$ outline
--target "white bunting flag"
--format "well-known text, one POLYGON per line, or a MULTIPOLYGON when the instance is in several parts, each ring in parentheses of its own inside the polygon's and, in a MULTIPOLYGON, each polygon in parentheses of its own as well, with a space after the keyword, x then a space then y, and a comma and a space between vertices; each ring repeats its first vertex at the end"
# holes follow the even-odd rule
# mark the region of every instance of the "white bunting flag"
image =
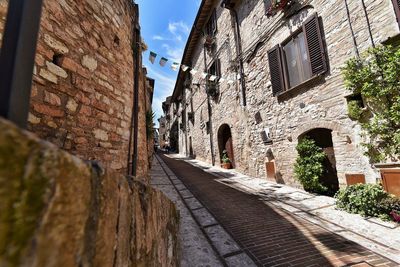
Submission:
POLYGON ((239 74, 237 74, 237 78, 236 76, 237 80, 239 80, 241 79, 241 75, 239 74))
POLYGON ((193 68, 190 72, 192 76, 193 74, 193 76, 197 74, 198 71, 194 69, 193 68))
POLYGON ((185 65, 181 65, 181 69, 185 72, 189 69, 189 67, 185 65))
POLYGON ((213 75, 211 75, 209 79, 211 81, 215 81, 217 78, 217 76, 213 75))
POLYGON ((178 67, 179 67, 179 63, 173 62, 171 66, 171 69, 175 71, 177 71, 178 67))
POLYGON ((167 58, 162 57, 160 60, 159 65, 160 63, 160 66, 164 67, 166 64, 168 60, 167 58))
POLYGON ((155 60, 155 59, 157 56, 157 54, 153 52, 150 51, 149 60, 153 65, 155 60))
POLYGON ((203 72, 201 75, 201 76, 204 80, 208 75, 208 74, 203 72))
POLYGON ((221 77, 219 80, 220 83, 222 83, 226 81, 227 80, 221 77))

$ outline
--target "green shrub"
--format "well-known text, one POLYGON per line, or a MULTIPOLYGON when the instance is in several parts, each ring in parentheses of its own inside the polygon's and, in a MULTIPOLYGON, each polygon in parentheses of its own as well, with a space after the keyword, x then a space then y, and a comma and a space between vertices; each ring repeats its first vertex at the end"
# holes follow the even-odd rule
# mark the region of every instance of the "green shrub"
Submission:
POLYGON ((360 104, 360 101, 354 100, 350 100, 347 105, 348 107, 348 114, 351 119, 356 120, 361 120, 363 113, 363 111, 360 104))
POLYGON ((372 162, 379 162, 388 159, 395 161, 400 159, 400 57, 400 49, 387 46, 379 46, 365 52, 360 58, 354 58, 347 61, 345 66, 342 71, 346 88, 350 90, 354 95, 361 94, 365 107, 372 116, 365 118, 362 114, 360 109, 354 103, 349 103, 349 115, 351 118, 359 121, 364 133, 369 137, 368 141, 362 144, 367 149, 366 153, 370 158, 372 162))
POLYGON ((300 141, 296 147, 298 154, 294 168, 295 176, 303 186, 306 191, 317 193, 323 193, 327 192, 328 188, 323 185, 320 180, 324 172, 324 167, 323 163, 326 156, 320 147, 316 145, 314 140, 309 139, 306 137, 300 141))
POLYGON ((338 191, 335 196, 336 200, 336 204, 338 208, 347 211, 347 212, 360 214, 363 216, 367 216, 382 217, 382 215, 386 216, 388 213, 388 208, 383 206, 384 201, 387 201, 387 205, 391 205, 389 199, 391 198, 389 194, 379 185, 375 184, 358 184, 352 185, 338 191))

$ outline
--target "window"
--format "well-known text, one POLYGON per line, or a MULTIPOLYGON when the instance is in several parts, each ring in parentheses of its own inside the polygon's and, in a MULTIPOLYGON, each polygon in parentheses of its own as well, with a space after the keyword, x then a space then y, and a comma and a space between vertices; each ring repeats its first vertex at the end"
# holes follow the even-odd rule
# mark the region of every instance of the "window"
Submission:
MULTIPOLYGON (((212 81, 209 79, 207 79, 207 94, 214 97, 218 95, 219 91, 219 89, 218 80, 216 79, 212 81)), ((220 67, 220 61, 219 59, 215 59, 213 63, 208 70, 208 74, 211 76, 209 77, 214 76, 219 77, 221 76, 220 67)))
POLYGON ((216 14, 216 10, 214 9, 206 25, 206 34, 210 36, 215 36, 215 35, 217 31, 217 23, 216 14))
POLYGON ((283 49, 284 63, 286 67, 288 76, 288 87, 290 88, 294 87, 307 80, 311 78, 311 71, 309 67, 310 62, 308 58, 308 55, 305 42, 304 33, 300 32, 298 35, 293 37, 287 44, 283 45, 283 49))
POLYGON ((322 35, 317 14, 315 14, 304 22, 301 28, 294 33, 288 40, 268 51, 268 55, 273 95, 278 95, 307 81, 327 71, 327 65, 324 46, 323 47, 322 35))
POLYGON ((396 15, 399 26, 400 28, 400 0, 392 0, 392 2, 394 6, 394 8, 396 15))

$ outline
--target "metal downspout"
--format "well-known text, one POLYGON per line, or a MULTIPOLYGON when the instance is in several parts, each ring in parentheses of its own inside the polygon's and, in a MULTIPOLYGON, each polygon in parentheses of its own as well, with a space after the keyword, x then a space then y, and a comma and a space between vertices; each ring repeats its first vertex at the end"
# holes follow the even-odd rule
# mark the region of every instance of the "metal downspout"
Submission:
POLYGON ((242 57, 242 49, 241 36, 239 22, 239 18, 237 13, 235 9, 231 6, 229 6, 223 3, 222 6, 227 9, 231 11, 231 15, 233 15, 235 22, 236 41, 236 45, 238 53, 237 52, 237 57, 239 61, 240 82, 241 86, 241 95, 242 105, 245 106, 247 105, 246 92, 246 87, 245 78, 244 67, 242 57))
POLYGON ((348 1, 346 0, 344 1, 345 5, 347 14, 347 19, 351 33, 352 37, 354 51, 355 51, 357 59, 358 58, 360 58, 358 47, 355 36, 353 28, 351 23, 350 10, 349 12, 348 1))
MULTIPOLYGON (((210 97, 207 93, 208 115, 209 121, 210 139, 210 146, 212 161, 212 165, 215 166, 215 157, 214 153, 213 136, 212 117, 212 109, 211 104, 210 97)), ((206 52, 203 48, 205 73, 208 73, 207 68, 206 52)), ((206 87, 206 93, 208 88, 208 86, 207 81, 205 85, 206 87)))
MULTIPOLYGON (((133 130, 133 141, 132 168, 131 173, 129 173, 129 165, 128 166, 128 174, 133 175, 131 176, 136 176, 137 172, 138 148, 138 126, 139 92, 139 72, 140 64, 139 60, 140 42, 140 26, 138 25, 134 25, 135 29, 134 32, 135 36, 134 45, 134 59, 135 63, 134 76, 134 93, 132 113, 131 128, 130 126, 131 132, 133 130)), ((131 142, 129 142, 128 157, 128 163, 130 165, 131 153, 131 142)), ((139 16, 138 9, 138 5, 134 5, 137 11, 137 16, 139 16)), ((132 137, 132 134, 129 135, 132 137)))

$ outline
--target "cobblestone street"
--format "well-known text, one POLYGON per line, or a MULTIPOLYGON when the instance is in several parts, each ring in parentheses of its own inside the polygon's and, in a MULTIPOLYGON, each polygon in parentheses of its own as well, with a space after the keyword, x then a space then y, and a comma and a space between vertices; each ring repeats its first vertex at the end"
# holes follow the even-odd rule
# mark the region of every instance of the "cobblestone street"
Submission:
MULTIPOLYGON (((217 181, 215 176, 182 160, 174 159, 169 156, 161 155, 162 161, 166 163, 168 175, 179 185, 183 183, 182 187, 176 187, 187 203, 188 199, 195 198, 205 207, 200 206, 191 209, 191 213, 196 215, 200 211, 209 211, 211 215, 203 215, 203 217, 210 216, 205 224, 201 224, 204 233, 216 225, 226 230, 238 244, 237 252, 233 250, 227 253, 219 253, 224 260, 233 254, 237 254, 242 250, 248 254, 259 266, 398 266, 398 264, 366 248, 333 232, 329 231, 294 214, 262 201, 255 195, 239 191, 217 181)), ((235 266, 249 266, 242 263, 235 266)))

